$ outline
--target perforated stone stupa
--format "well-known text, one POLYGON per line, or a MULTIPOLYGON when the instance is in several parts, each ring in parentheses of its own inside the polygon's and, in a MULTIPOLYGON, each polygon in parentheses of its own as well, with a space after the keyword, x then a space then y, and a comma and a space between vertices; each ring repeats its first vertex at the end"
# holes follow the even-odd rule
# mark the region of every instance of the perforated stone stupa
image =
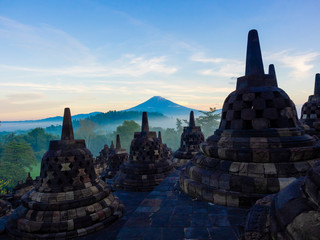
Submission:
POLYGON ((142 128, 141 132, 134 132, 134 138, 131 143, 130 150, 130 155, 128 161, 122 164, 118 173, 115 177, 115 188, 134 191, 150 191, 172 172, 173 168, 170 160, 164 157, 163 146, 159 138, 157 137, 156 132, 150 132, 148 123, 147 112, 143 112, 142 123, 142 128))
POLYGON ((315 77, 315 80, 314 95, 310 95, 307 102, 302 106, 301 113, 301 117, 300 121, 310 127, 311 128, 306 130, 309 134, 316 135, 320 138, 320 75, 318 72, 315 77))
POLYGON ((10 213, 12 208, 11 204, 8 202, 4 200, 0 199, 0 218, 10 213))
POLYGON ((108 145, 104 145, 103 149, 101 150, 99 154, 94 161, 94 165, 95 171, 98 176, 102 176, 101 175, 105 170, 107 166, 107 164, 109 157, 109 153, 110 149, 109 149, 108 145))
POLYGON ((127 160, 129 156, 125 149, 122 149, 120 140, 120 136, 121 135, 117 134, 116 139, 116 147, 113 152, 109 152, 106 169, 104 171, 101 176, 102 179, 110 179, 114 177, 119 170, 120 169, 120 165, 126 161, 128 161, 127 160))
POLYGON ((311 170, 310 169, 306 177, 298 179, 282 190, 277 194, 266 196, 265 198, 258 200, 256 204, 251 208, 247 218, 243 239, 247 240, 270 239, 288 240, 315 239, 320 239, 320 210, 320 198, 319 194, 320 188, 320 162, 318 161, 311 170))
POLYGON ((172 149, 168 147, 165 143, 162 142, 162 138, 161 131, 158 131, 158 137, 160 141, 160 144, 162 144, 163 152, 163 157, 166 159, 170 159, 171 161, 172 157, 172 149))
POLYGON ((189 127, 184 127, 183 132, 181 136, 180 148, 174 153, 173 158, 173 162, 175 166, 176 167, 180 167, 184 165, 193 158, 194 155, 200 151, 200 144, 205 141, 204 136, 202 132, 200 127, 195 125, 194 113, 192 110, 190 113, 189 123, 189 127))
POLYGON ((22 206, 17 209, 16 217, 9 222, 7 226, 7 230, 9 235, 15 238, 32 239, 43 239, 66 238, 79 237, 101 229, 121 217, 123 212, 123 207, 118 198, 114 197, 103 181, 98 178, 94 170, 92 153, 86 148, 85 140, 75 140, 72 126, 70 110, 66 107, 64 115, 61 140, 50 141, 49 149, 43 156, 41 165, 40 182, 36 185, 35 189, 29 192, 22 197, 22 206))
POLYGON ((263 64, 257 30, 250 30, 248 40, 245 76, 238 78, 236 90, 229 95, 224 102, 219 129, 201 145, 202 153, 197 154, 186 166, 185 170, 181 171, 180 180, 180 187, 188 194, 216 204, 239 207, 250 207, 259 199, 268 194, 276 193, 300 176, 304 176, 309 168, 318 160, 319 144, 314 138, 306 134, 299 126, 295 105, 284 91, 277 87, 277 81, 274 74, 264 74, 263 64))

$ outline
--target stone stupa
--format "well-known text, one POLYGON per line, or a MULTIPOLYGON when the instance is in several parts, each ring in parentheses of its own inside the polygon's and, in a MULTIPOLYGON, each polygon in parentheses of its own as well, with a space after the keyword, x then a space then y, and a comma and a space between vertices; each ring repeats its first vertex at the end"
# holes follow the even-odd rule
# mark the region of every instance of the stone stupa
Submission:
POLYGON ((257 201, 255 205, 250 210, 245 227, 245 232, 242 239, 249 240, 262 240, 266 239, 291 240, 311 240, 320 239, 320 197, 319 193, 320 189, 320 162, 318 161, 311 170, 310 169, 306 177, 301 177, 282 190, 277 194, 270 195, 257 201))
POLYGON ((164 156, 163 150, 163 146, 160 140, 157 136, 156 132, 150 132, 148 123, 147 112, 143 112, 142 123, 142 128, 141 132, 134 132, 134 138, 131 142, 129 159, 120 166, 120 170, 114 179, 114 184, 115 188, 120 189, 134 191, 150 191, 172 172, 173 169, 171 161, 164 156))
POLYGON ((109 150, 110 152, 108 145, 106 145, 108 144, 104 145, 103 149, 99 152, 99 156, 96 157, 94 161, 94 165, 95 171, 98 176, 102 176, 101 175, 105 170, 107 166, 107 162, 109 158, 109 150))
POLYGON ((165 143, 162 142, 162 136, 161 131, 158 131, 158 139, 160 140, 160 144, 162 144, 163 152, 163 157, 167 159, 171 159, 172 157, 172 149, 168 147, 165 143))
POLYGON ((40 180, 35 189, 25 194, 22 198, 22 205, 16 211, 15 217, 7 223, 7 231, 10 236, 14 238, 29 239, 39 239, 76 238, 99 230, 109 225, 123 215, 123 207, 118 198, 114 197, 103 181, 99 179, 95 172, 93 164, 93 157, 91 153, 87 148, 84 140, 75 140, 73 132, 70 109, 66 108, 64 112, 61 140, 50 141, 49 150, 43 155, 41 166, 40 180))
POLYGON ((299 177, 305 175, 307 171, 318 159, 318 154, 320 146, 316 139, 307 134, 301 129, 297 115, 295 105, 284 91, 277 86, 277 81, 274 74, 265 74, 262 60, 258 34, 256 30, 250 30, 248 40, 245 76, 238 78, 236 90, 227 97, 223 106, 220 125, 213 135, 207 138, 206 142, 200 145, 203 153, 197 154, 180 173, 180 185, 184 192, 195 197, 217 204, 236 207, 250 207, 259 199, 269 194, 276 193, 299 177))
POLYGON ((319 137, 320 137, 320 75, 318 72, 315 77, 315 80, 314 95, 310 95, 307 102, 302 106, 301 113, 301 117, 300 122, 301 120, 302 124, 306 125, 310 127, 305 130, 311 135, 315 135, 319 137))
POLYGON ((193 156, 197 153, 201 151, 200 148, 200 144, 205 141, 205 139, 200 127, 195 125, 194 113, 192 110, 190 113, 189 123, 189 127, 184 127, 183 132, 181 135, 180 148, 174 153, 173 158, 173 162, 175 167, 180 167, 184 165, 193 158, 193 156))
POLYGON ((0 199, 0 218, 7 215, 11 212, 12 207, 10 203, 4 200, 0 199))
POLYGON ((113 152, 109 152, 108 161, 107 159, 107 164, 106 168, 102 174, 101 177, 103 180, 108 179, 112 179, 116 174, 119 170, 121 164, 122 164, 127 160, 129 156, 125 149, 124 149, 121 147, 120 136, 121 135, 117 134, 116 139, 116 147, 113 152))

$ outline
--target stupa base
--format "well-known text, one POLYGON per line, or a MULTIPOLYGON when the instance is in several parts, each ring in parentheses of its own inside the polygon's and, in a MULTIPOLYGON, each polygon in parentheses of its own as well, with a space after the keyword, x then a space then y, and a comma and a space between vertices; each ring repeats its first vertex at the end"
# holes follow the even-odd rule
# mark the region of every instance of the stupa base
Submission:
POLYGON ((120 171, 118 173, 115 177, 114 186, 115 189, 140 192, 141 191, 152 191, 154 187, 158 185, 169 175, 170 175, 173 170, 171 161, 167 160, 162 162, 143 165, 131 163, 124 163, 121 167, 120 171))
MULTIPOLYGON (((88 234, 104 229, 123 216, 124 212, 124 205, 120 204, 114 212, 110 216, 110 208, 106 208, 101 210, 93 217, 89 217, 91 221, 97 221, 92 225, 68 231, 59 232, 59 228, 54 228, 53 223, 39 222, 33 222, 33 224, 30 224, 30 228, 36 228, 42 225, 47 224, 51 232, 36 232, 32 233, 19 230, 17 224, 22 221, 28 221, 21 218, 16 221, 9 221, 6 227, 6 230, 9 236, 14 239, 34 240, 37 239, 68 239, 82 237, 88 234)), ((58 224, 62 226, 66 224, 68 228, 72 228, 76 222, 76 221, 69 222, 71 221, 66 220, 63 224, 63 221, 58 224)), ((88 221, 83 223, 87 226, 88 221)))

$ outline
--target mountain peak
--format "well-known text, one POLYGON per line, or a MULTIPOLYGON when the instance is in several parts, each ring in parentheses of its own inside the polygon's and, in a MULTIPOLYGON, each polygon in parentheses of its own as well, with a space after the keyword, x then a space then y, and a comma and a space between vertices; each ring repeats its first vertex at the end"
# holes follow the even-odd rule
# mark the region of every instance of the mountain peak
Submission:
POLYGON ((160 96, 154 96, 152 97, 146 101, 134 107, 128 109, 123 111, 139 111, 144 112, 142 111, 151 112, 158 112, 168 116, 180 116, 184 115, 188 116, 192 110, 193 111, 198 112, 198 110, 193 109, 182 106, 160 96))

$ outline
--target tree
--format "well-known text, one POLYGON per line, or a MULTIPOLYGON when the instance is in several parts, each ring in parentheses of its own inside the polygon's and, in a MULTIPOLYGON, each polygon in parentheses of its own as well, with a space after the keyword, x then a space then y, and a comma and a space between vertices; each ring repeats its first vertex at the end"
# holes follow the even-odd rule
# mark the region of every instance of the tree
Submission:
POLYGON ((181 135, 183 131, 182 120, 178 118, 176 120, 176 130, 179 135, 181 135))
POLYGON ((164 133, 162 137, 164 143, 166 143, 168 147, 169 147, 174 151, 178 149, 180 145, 181 132, 180 134, 173 128, 167 128, 164 133))
POLYGON ((130 149, 131 142, 134 136, 134 132, 138 132, 141 131, 141 126, 134 121, 133 120, 127 121, 127 120, 123 122, 122 125, 118 126, 116 130, 113 134, 113 139, 115 139, 117 134, 121 135, 120 136, 122 148, 125 148, 129 153, 130 149))
POLYGON ((58 136, 53 135, 51 134, 47 134, 44 130, 43 128, 35 128, 27 133, 26 135, 21 135, 23 140, 30 144, 35 154, 36 158, 38 162, 41 162, 42 157, 47 150, 49 145, 49 142, 52 140, 58 139, 58 136))
POLYGON ((84 119, 83 120, 79 120, 79 125, 80 125, 78 129, 75 133, 77 139, 85 139, 86 143, 88 149, 91 149, 93 146, 94 139, 97 135, 95 131, 97 130, 97 124, 90 120, 84 119))
POLYGON ((9 187, 15 186, 19 180, 24 180, 27 176, 27 171, 32 171, 32 166, 36 164, 36 159, 33 151, 29 144, 24 141, 18 141, 13 140, 13 141, 6 143, 3 152, 2 156, 0 159, 0 180, 9 180, 9 187))
POLYGON ((220 114, 218 113, 216 113, 216 108, 210 108, 210 111, 207 112, 203 111, 199 111, 205 116, 199 116, 199 117, 195 119, 196 125, 200 126, 204 135, 207 137, 213 134, 215 129, 217 129, 219 126, 220 118, 220 114))

